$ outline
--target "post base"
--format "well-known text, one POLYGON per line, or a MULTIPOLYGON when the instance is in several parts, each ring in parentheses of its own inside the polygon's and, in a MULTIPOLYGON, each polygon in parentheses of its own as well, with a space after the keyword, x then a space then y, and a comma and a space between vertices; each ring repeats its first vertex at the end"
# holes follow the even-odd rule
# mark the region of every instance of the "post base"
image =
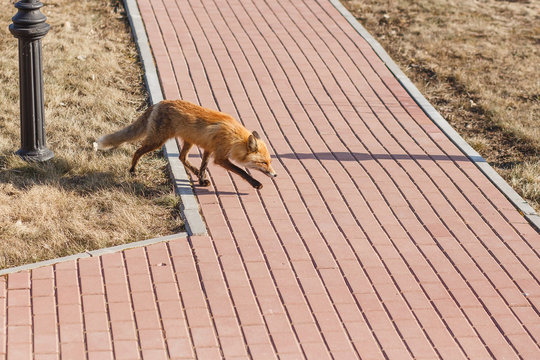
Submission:
POLYGON ((47 148, 42 148, 42 149, 26 151, 27 150, 20 149, 15 153, 23 159, 23 160, 31 162, 44 162, 54 157, 54 153, 50 150, 47 148))

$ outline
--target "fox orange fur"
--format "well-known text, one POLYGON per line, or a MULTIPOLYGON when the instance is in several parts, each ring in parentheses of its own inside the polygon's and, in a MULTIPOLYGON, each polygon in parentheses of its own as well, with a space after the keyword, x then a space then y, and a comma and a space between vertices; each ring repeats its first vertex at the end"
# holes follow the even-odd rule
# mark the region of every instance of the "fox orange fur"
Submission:
POLYGON ((230 115, 217 111, 205 108, 183 100, 165 100, 149 107, 136 121, 130 125, 114 133, 103 136, 94 143, 94 150, 113 148, 125 142, 129 142, 144 138, 141 147, 134 153, 131 165, 130 172, 134 174, 137 163, 141 156, 160 147, 170 138, 179 137, 184 141, 179 157, 185 167, 198 177, 200 185, 206 186, 210 184, 206 177, 206 171, 209 158, 212 154, 215 163, 239 175, 257 189, 262 189, 262 184, 237 165, 233 164, 230 160, 242 166, 260 171, 270 177, 278 176, 271 166, 271 158, 265 145, 256 132, 250 132, 230 115), (188 153, 194 144, 203 149, 203 155, 200 170, 193 166, 187 158, 188 153))

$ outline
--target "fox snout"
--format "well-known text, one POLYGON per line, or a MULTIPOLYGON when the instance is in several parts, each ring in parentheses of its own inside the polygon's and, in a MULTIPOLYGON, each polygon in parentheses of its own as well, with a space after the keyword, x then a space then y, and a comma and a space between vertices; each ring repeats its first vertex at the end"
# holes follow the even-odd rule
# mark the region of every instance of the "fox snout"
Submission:
POLYGON ((256 165, 251 167, 263 173, 269 177, 273 178, 277 177, 277 173, 275 172, 270 163, 270 160, 266 160, 264 161, 255 163, 255 164, 256 165))
POLYGON ((269 170, 265 172, 266 175, 272 178, 273 178, 277 177, 277 173, 271 168, 269 170))
POLYGON ((258 162, 254 163, 244 164, 246 168, 249 168, 261 172, 269 177, 273 178, 277 177, 277 174, 273 169, 268 163, 261 162, 258 162))

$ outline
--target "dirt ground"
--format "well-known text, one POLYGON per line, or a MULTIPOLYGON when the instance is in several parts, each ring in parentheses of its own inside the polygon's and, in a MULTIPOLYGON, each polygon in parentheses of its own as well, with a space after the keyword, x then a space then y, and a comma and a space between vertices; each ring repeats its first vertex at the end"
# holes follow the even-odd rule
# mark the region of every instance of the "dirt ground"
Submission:
POLYGON ((342 2, 380 43, 425 96, 443 116, 501 175, 524 198, 539 212, 540 202, 540 0, 531 0, 342 0, 342 2))
POLYGON ((45 105, 45 117, 47 145, 56 155, 47 164, 27 163, 13 154, 20 146, 18 63, 17 41, 7 29, 16 10, 11 0, 0 3, 0 269, 71 254, 179 232, 184 227, 178 212, 179 199, 175 195, 169 180, 166 161, 156 153, 142 158, 135 178, 129 175, 128 170, 135 145, 123 145, 115 150, 96 153, 92 150, 92 143, 97 137, 116 130, 131 122, 148 105, 142 79, 142 72, 123 9, 119 1, 88 0, 82 1, 61 0, 45 1, 42 10, 52 28, 43 40, 43 57, 45 105))

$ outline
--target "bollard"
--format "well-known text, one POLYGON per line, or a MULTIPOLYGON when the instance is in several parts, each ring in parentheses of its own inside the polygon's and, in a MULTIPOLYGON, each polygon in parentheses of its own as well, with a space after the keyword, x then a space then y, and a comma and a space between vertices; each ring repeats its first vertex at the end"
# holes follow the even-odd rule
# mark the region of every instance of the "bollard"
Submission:
POLYGON ((9 27, 10 32, 19 40, 19 69, 20 103, 21 143, 21 147, 16 153, 27 161, 45 161, 50 159, 55 155, 46 146, 44 123, 44 104, 41 47, 41 39, 46 35, 50 28, 49 24, 45 23, 47 17, 39 11, 43 4, 37 0, 21 0, 14 5, 19 10, 12 19, 13 23, 9 27))

